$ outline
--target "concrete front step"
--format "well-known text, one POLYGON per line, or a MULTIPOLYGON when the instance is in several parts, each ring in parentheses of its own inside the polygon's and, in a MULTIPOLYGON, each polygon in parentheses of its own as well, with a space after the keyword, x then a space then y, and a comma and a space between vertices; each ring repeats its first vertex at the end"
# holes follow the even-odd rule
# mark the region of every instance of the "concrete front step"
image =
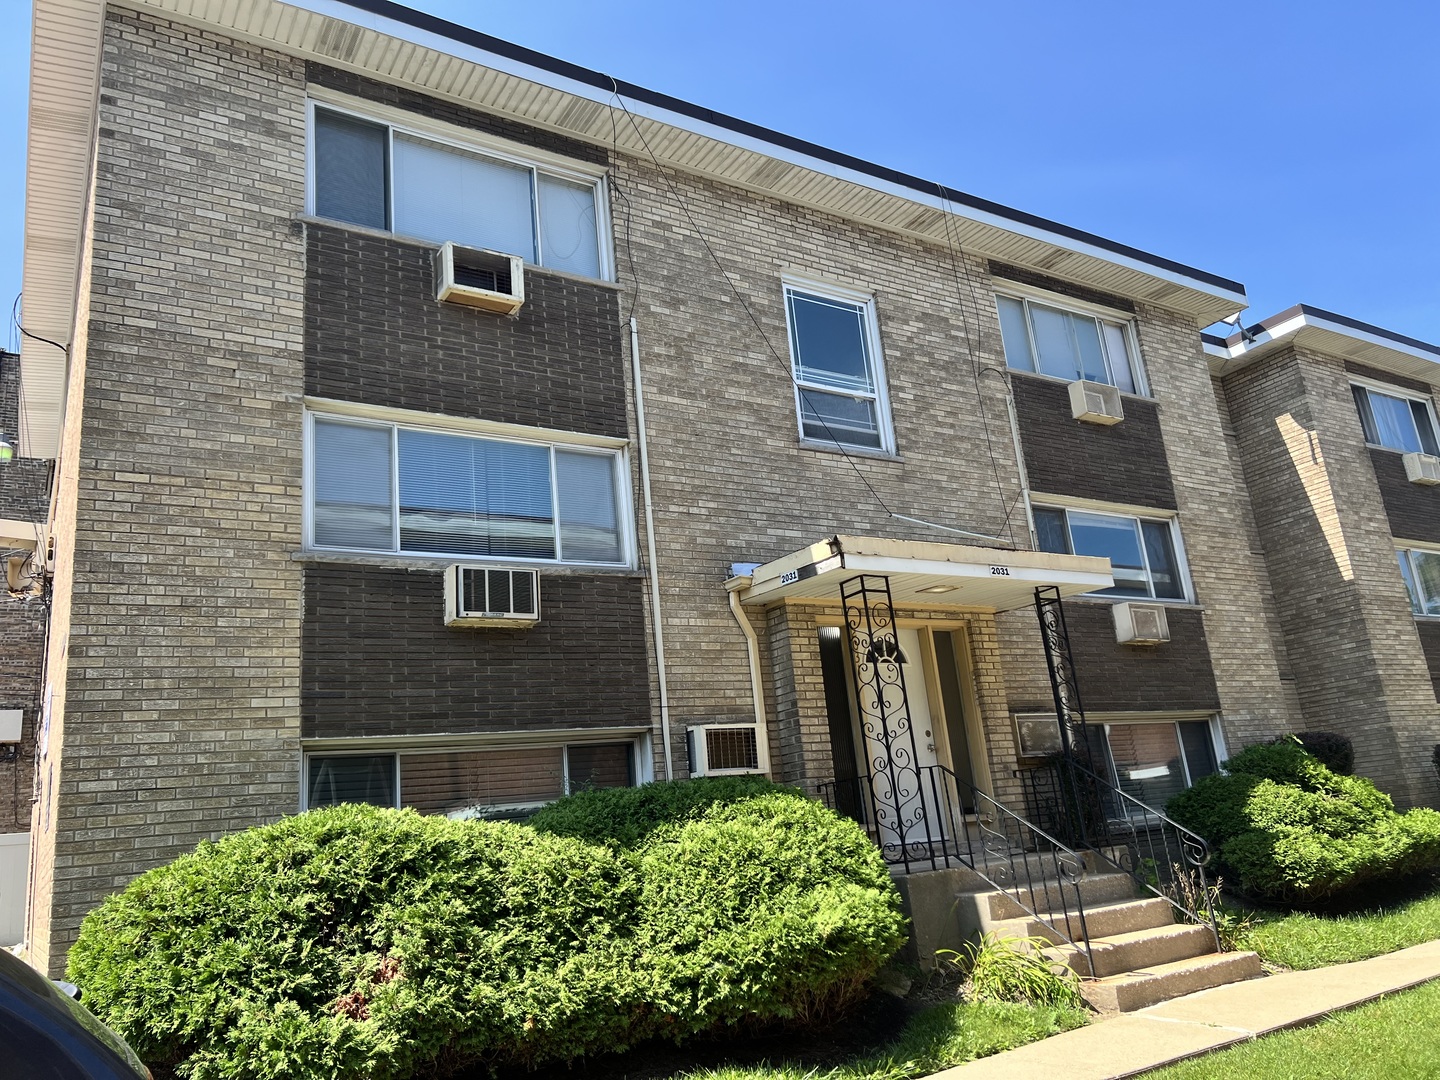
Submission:
POLYGON ((1132 972, 1143 971, 1212 953, 1216 946, 1214 934, 1207 925, 1173 924, 1102 937, 1091 933, 1089 954, 1081 945, 1065 945, 1046 950, 1046 954, 1060 961, 1083 977, 1091 975, 1100 979, 1132 972))
MULTIPOLYGON (((979 925, 986 930, 992 930, 996 923, 1026 917, 1033 911, 1078 913, 1076 899, 1077 887, 1051 880, 1040 880, 1009 891, 996 891, 993 886, 983 883, 973 891, 961 894, 957 899, 964 903, 968 901, 977 910, 979 925)), ((1134 883, 1128 875, 1119 873, 1086 875, 1078 884, 1079 897, 1086 909, 1120 901, 1129 901, 1135 898, 1134 883)))
MULTIPOLYGON (((1157 927, 1168 926, 1174 922, 1171 903, 1159 898, 1102 903, 1095 906, 1087 905, 1084 912, 1084 929, 1093 938, 1102 938, 1157 927)), ((1083 935, 1080 917, 1077 912, 1042 911, 1037 918, 1028 916, 999 921, 993 927, 993 932, 1002 937, 1043 937, 1057 945, 1080 940, 1083 935)))
POLYGON ((1212 953, 1205 954, 1094 980, 1082 980, 1081 992, 1091 1006, 1102 1012, 1130 1012, 1178 997, 1213 987, 1255 978, 1262 974, 1260 960, 1254 952, 1212 953))

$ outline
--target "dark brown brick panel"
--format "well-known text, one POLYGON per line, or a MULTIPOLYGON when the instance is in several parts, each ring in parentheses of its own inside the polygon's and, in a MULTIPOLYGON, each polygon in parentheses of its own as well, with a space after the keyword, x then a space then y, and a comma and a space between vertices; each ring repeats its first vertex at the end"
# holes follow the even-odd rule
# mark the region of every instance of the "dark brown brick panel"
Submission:
POLYGON ((1428 620, 1417 620, 1416 625, 1429 671, 1436 690, 1437 700, 1440 700, 1440 622, 1428 620))
POLYGON ((512 318, 436 300, 431 249, 342 228, 308 225, 305 340, 306 393, 323 397, 465 417, 622 437, 628 433, 617 292, 610 288, 527 269, 525 306, 512 318))
POLYGON ((541 570, 541 623, 529 629, 449 629, 442 624, 443 580, 440 572, 351 566, 312 566, 305 569, 305 616, 302 640, 302 733, 304 737, 406 735, 644 724, 649 722, 649 697, 641 580, 627 575, 547 575, 541 570))
POLYGON ((1370 455, 1392 535, 1396 538, 1440 543, 1440 486, 1430 486, 1413 483, 1406 478, 1402 455, 1398 452, 1371 447, 1370 455))
POLYGON ((1163 509, 1176 509, 1175 496, 1155 403, 1134 397, 1124 397, 1125 420, 1109 426, 1081 422, 1072 418, 1067 383, 1012 372, 1012 383, 1026 465, 1032 490, 1163 509))
POLYGON ((1115 642, 1113 618, 1109 605, 1083 602, 1065 604, 1065 613, 1084 708, 1089 711, 1220 709, 1220 703, 1201 613, 1195 610, 1167 609, 1171 641, 1155 646, 1122 645, 1115 642))

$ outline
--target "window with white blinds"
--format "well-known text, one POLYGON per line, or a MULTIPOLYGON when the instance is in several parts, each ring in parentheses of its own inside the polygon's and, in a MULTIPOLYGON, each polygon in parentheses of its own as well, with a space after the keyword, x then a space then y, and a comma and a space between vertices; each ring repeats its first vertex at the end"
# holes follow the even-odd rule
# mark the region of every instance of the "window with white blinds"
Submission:
POLYGON ((366 552, 435 554, 458 558, 498 558, 625 566, 629 553, 622 516, 621 459, 619 452, 425 429, 397 424, 311 414, 309 418, 309 547, 366 552))
POLYGON ((578 176, 565 176, 526 162, 453 145, 390 125, 317 105, 313 109, 311 149, 313 164, 313 212, 319 216, 439 243, 448 242, 522 256, 529 263, 592 277, 605 277, 598 181, 578 176))

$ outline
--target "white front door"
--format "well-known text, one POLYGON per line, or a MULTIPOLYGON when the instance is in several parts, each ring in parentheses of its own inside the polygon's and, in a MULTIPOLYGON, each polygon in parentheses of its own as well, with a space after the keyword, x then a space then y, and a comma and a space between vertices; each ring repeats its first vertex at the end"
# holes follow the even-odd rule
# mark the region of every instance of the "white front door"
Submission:
POLYGON ((861 723, 869 772, 873 778, 877 808, 877 838, 883 847, 943 842, 946 838, 944 804, 948 798, 946 779, 935 766, 939 764, 935 726, 932 718, 925 671, 926 655, 922 650, 919 631, 900 627, 896 635, 904 661, 905 700, 908 704, 908 722, 892 671, 880 673, 875 694, 860 691, 861 723), (884 717, 878 702, 882 693, 885 701, 884 717))

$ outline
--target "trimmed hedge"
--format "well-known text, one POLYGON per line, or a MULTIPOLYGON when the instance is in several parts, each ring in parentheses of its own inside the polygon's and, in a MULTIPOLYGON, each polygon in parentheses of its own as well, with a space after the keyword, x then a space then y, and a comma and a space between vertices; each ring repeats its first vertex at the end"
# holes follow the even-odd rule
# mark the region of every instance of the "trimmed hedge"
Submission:
POLYGON ((1440 868, 1440 813, 1426 808, 1398 814, 1391 799, 1365 778, 1336 774, 1292 737, 1277 742, 1248 747, 1225 763, 1228 773, 1205 777, 1171 799, 1166 809, 1179 823, 1203 835, 1214 851, 1221 871, 1244 892, 1262 900, 1303 905, 1342 898, 1363 886, 1375 886, 1440 868))
POLYGON ((68 977, 84 988, 86 1004, 124 1036, 147 1062, 196 1080, 398 1078, 441 1075, 467 1063, 525 1068, 623 1048, 655 1035, 683 1037, 747 1018, 803 1017, 845 1004, 904 940, 898 898, 877 852, 855 825, 787 792, 774 791, 735 802, 698 800, 678 822, 658 819, 633 851, 506 823, 460 821, 355 805, 319 810, 232 836, 147 873, 88 915, 70 957, 68 977))

